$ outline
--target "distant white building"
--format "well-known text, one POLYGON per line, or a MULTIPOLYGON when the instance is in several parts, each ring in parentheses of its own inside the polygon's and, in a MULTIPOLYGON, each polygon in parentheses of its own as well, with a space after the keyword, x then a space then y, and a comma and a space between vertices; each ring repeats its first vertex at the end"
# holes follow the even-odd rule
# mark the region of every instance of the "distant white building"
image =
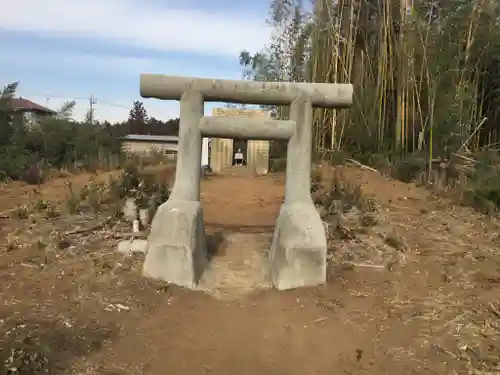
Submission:
MULTIPOLYGON (((148 135, 130 134, 123 137, 122 147, 123 151, 132 154, 141 155, 145 155, 153 153, 160 153, 162 154, 176 156, 178 148, 179 136, 148 135)), ((202 145, 201 166, 209 166, 209 160, 210 138, 203 138, 202 145)))
POLYGON ((122 143, 122 148, 124 152, 139 155, 145 155, 153 153, 158 153, 175 156, 178 148, 178 136, 149 135, 129 134, 124 137, 122 143))

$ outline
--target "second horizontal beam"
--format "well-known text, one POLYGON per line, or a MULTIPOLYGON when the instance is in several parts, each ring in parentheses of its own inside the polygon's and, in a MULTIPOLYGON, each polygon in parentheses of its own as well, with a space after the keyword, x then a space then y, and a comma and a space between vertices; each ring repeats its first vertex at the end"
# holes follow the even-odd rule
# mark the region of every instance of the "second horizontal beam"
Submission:
POLYGON ((290 120, 253 119, 233 117, 217 117, 203 116, 200 121, 200 129, 202 136, 206 137, 225 138, 235 138, 253 140, 289 140, 295 131, 295 122, 290 120))

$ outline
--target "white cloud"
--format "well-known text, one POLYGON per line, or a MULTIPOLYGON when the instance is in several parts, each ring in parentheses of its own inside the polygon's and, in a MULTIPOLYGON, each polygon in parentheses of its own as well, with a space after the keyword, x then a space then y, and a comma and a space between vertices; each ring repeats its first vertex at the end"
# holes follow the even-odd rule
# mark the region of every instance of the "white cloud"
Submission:
MULTIPOLYGON (((241 79, 241 73, 237 70, 223 70, 216 67, 199 64, 194 66, 182 59, 163 59, 127 57, 112 55, 76 55, 48 52, 40 56, 34 61, 28 53, 19 53, 8 53, 0 55, 0 63, 4 62, 19 67, 25 66, 29 68, 36 64, 37 71, 42 72, 44 68, 50 67, 63 70, 81 71, 87 74, 91 71, 107 78, 103 81, 94 82, 92 93, 98 102, 94 106, 98 120, 114 122, 126 120, 129 111, 134 100, 143 100, 150 116, 163 120, 178 117, 179 113, 179 104, 175 101, 163 101, 155 99, 141 99, 139 95, 139 74, 145 72, 164 73, 176 75, 229 79, 241 79), (120 86, 130 87, 125 95, 114 89, 113 83, 120 80, 120 86), (110 92, 117 93, 110 96, 110 92)), ((29 79, 21 79, 18 94, 37 103, 56 110, 66 101, 75 100, 76 104, 74 116, 75 120, 82 120, 87 110, 89 93, 80 91, 76 86, 81 82, 77 78, 73 83, 69 82, 62 87, 54 86, 40 86, 31 84, 29 79)), ((17 79, 7 79, 0 74, 6 83, 17 79)), ((205 107, 210 108, 215 104, 209 103, 205 107)))
MULTIPOLYGON (((99 120, 122 121, 126 119, 133 101, 139 99, 139 74, 144 72, 163 73, 174 75, 236 79, 241 78, 241 72, 237 65, 237 56, 242 49, 253 51, 260 50, 268 41, 269 29, 260 17, 244 13, 212 12, 209 0, 204 7, 197 9, 183 9, 169 0, 165 0, 160 8, 145 0, 87 0, 83 2, 73 2, 65 0, 20 0, 9 3, 8 12, 0 12, 0 29, 34 33, 40 37, 54 36, 70 38, 76 47, 80 40, 115 43, 125 46, 140 47, 163 52, 198 53, 199 59, 167 56, 163 58, 157 58, 95 54, 69 54, 41 46, 36 53, 21 44, 3 49, 0 58, 2 82, 21 81, 19 94, 38 103, 57 109, 66 100, 77 100, 75 119, 82 120, 88 107, 87 97, 90 91, 97 97, 96 113, 99 120), (61 86, 60 79, 48 84, 50 80, 46 74, 43 80, 44 84, 30 78, 31 73, 44 76, 44 69, 49 75, 58 70, 72 81, 61 86), (231 58, 235 62, 233 69, 206 63, 202 55, 214 55, 231 58), (93 72, 104 79, 94 82, 81 82, 82 74, 91 78, 93 72), (113 88, 118 79, 124 92, 113 88)), ((164 120, 179 116, 179 103, 152 100, 144 100, 146 108, 151 116, 164 120)), ((219 104, 206 104, 207 112, 219 104)))
POLYGON ((96 54, 71 54, 59 52, 47 51, 33 59, 32 53, 28 50, 18 50, 10 52, 4 49, 0 57, 0 63, 15 64, 16 67, 35 67, 39 70, 45 68, 53 68, 69 70, 76 72, 85 71, 87 74, 93 72, 100 74, 104 73, 108 76, 126 76, 139 78, 140 74, 145 72, 175 75, 194 76, 206 78, 215 78, 241 79, 241 73, 237 67, 236 60, 234 65, 235 70, 222 69, 216 66, 204 64, 202 59, 163 58, 136 57, 96 54))
POLYGON ((81 2, 62 0, 19 0, 8 3, 8 12, 0 12, 0 27, 7 30, 35 32, 39 35, 50 35, 91 39, 110 42, 162 51, 197 52, 207 54, 225 56, 237 56, 241 50, 258 51, 266 44, 269 38, 269 29, 263 20, 244 13, 211 12, 209 0, 205 9, 183 9, 166 0, 161 8, 140 0, 88 0, 81 2))

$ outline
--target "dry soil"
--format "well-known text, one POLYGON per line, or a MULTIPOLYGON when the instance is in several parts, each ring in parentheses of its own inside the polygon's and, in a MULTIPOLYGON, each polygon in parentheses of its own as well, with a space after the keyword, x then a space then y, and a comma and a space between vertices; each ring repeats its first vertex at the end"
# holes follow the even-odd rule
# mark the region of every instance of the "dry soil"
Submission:
MULTIPOLYGON (((362 374, 491 374, 500 372, 500 286, 499 225, 495 219, 487 218, 418 187, 390 180, 374 172, 342 167, 343 180, 362 186, 363 195, 373 197, 378 206, 374 222, 367 227, 357 228, 356 214, 346 214, 346 235, 331 239, 331 266, 328 283, 324 286, 280 292, 269 289, 262 275, 263 259, 283 197, 284 176, 278 174, 256 177, 238 171, 208 178, 202 182, 202 198, 213 263, 197 292, 145 280, 140 275, 141 256, 125 257, 115 252, 114 228, 95 229, 92 233, 71 234, 75 227, 88 225, 103 218, 61 218, 0 219, 2 237, 0 307, 0 374, 42 356, 54 374, 245 375, 362 374)), ((4 187, 0 199, 0 212, 33 198, 17 185, 4 187)), ((50 199, 64 199, 65 180, 48 182, 38 193, 50 199)), ((80 184, 90 176, 73 177, 80 184)))

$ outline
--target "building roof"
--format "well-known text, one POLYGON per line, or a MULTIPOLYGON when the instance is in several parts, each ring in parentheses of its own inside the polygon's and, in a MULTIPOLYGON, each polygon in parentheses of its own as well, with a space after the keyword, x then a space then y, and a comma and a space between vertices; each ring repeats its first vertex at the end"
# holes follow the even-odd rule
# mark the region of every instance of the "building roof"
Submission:
POLYGON ((179 137, 175 136, 153 135, 128 134, 124 138, 125 140, 132 141, 153 142, 160 142, 158 143, 166 142, 164 143, 173 142, 178 143, 179 137))
POLYGON ((11 106, 14 111, 26 111, 41 112, 49 114, 56 114, 56 112, 46 107, 40 105, 27 99, 21 97, 19 98, 15 98, 11 100, 11 106))

